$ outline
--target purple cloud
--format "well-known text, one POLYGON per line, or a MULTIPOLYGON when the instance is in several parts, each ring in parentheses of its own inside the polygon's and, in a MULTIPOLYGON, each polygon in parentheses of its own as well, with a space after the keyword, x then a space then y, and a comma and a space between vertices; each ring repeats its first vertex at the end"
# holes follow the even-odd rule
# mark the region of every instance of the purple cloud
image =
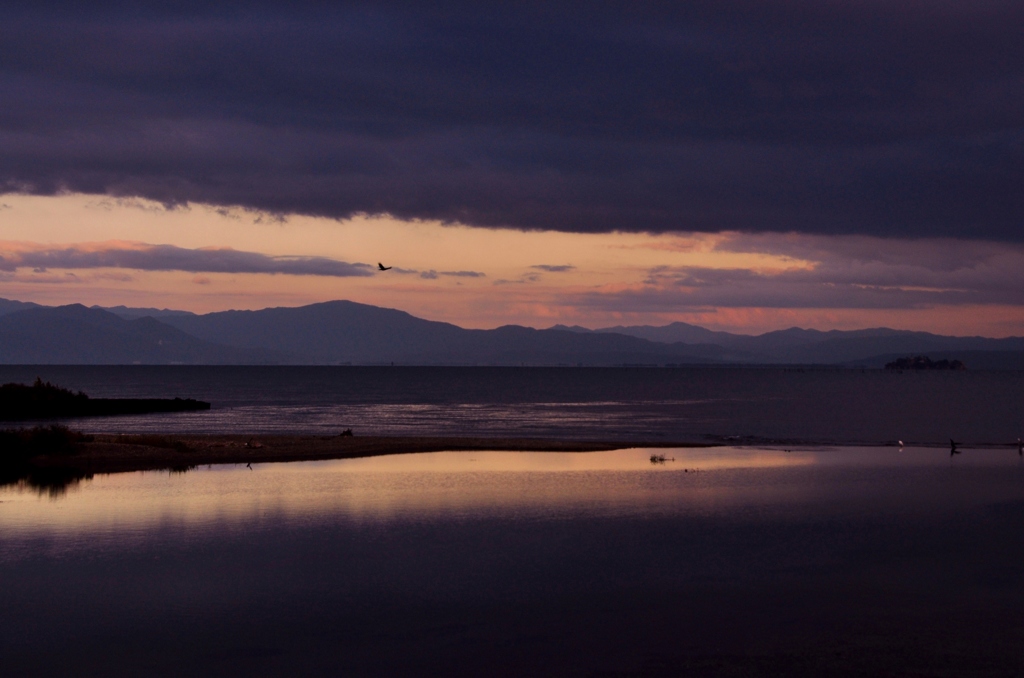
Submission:
POLYGON ((580 13, 578 3, 554 2, 493 8, 474 3, 376 3, 256 2, 236 7, 193 3, 104 3, 87 11, 72 2, 11 0, 0 11, 0 190, 50 194, 67 191, 150 198, 172 205, 190 201, 334 217, 379 213, 476 225, 571 231, 758 231, 961 237, 1017 241, 1024 239, 1024 86, 1024 4, 991 0, 955 3, 782 0, 698 0, 682 3, 597 4, 580 13))
POLYGON ((231 249, 190 249, 167 245, 130 244, 105 245, 75 246, 24 251, 5 252, 0 255, 0 270, 12 271, 21 268, 31 268, 35 270, 113 268, 155 271, 181 271, 197 273, 254 273, 308 276, 355 277, 372 275, 373 268, 366 264, 345 262, 323 257, 285 256, 273 256, 231 249))
POLYGON ((477 278, 486 277, 485 273, 473 271, 445 271, 439 272, 435 270, 431 270, 427 271, 419 272, 419 276, 424 279, 436 279, 442 276, 470 278, 477 278))
POLYGON ((590 293, 572 297, 567 303, 610 310, 665 311, 722 307, 752 308, 906 309, 950 305, 1024 305, 1024 246, 995 243, 948 240, 912 241, 857 237, 796 236, 792 235, 734 236, 718 246, 722 250, 738 252, 765 252, 794 258, 790 267, 779 270, 724 269, 695 266, 671 267, 665 266, 651 269, 641 287, 610 293, 590 293))
POLYGON ((461 270, 459 271, 445 271, 440 273, 440 275, 453 277, 474 278, 479 278, 486 277, 486 274, 481 272, 465 270, 461 270))

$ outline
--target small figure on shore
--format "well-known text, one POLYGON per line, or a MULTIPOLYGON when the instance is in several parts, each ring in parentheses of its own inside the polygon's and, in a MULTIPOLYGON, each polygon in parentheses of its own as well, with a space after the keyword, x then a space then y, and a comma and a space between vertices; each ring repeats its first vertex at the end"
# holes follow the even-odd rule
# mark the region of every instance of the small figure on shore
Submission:
POLYGON ((252 463, 247 463, 247 467, 249 470, 253 470, 251 464, 252 463))
POLYGON ((950 456, 960 453, 956 442, 952 439, 950 439, 950 456))
POLYGON ((353 429, 349 428, 344 430, 338 435, 341 437, 351 437, 354 435, 352 430, 353 429))
POLYGON ((898 445, 900 450, 903 450, 904 446, 905 446, 903 441, 902 440, 898 440, 898 445))

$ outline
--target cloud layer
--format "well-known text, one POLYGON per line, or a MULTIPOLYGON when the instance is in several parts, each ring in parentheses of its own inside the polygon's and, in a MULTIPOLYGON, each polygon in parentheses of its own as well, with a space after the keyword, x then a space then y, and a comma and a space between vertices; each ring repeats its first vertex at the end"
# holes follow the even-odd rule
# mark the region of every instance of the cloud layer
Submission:
POLYGON ((470 224, 573 231, 762 230, 1021 240, 1024 221, 1024 4, 1004 1, 758 0, 604 3, 519 3, 504 9, 470 2, 283 3, 91 3, 10 1, 0 11, 0 188, 46 194, 66 190, 152 198, 171 204, 190 201, 337 217, 369 212, 470 224))
POLYGON ((531 268, 551 273, 558 273, 567 272, 575 270, 575 266, 571 265, 555 265, 540 264, 536 265, 532 265, 531 268))
MULTIPOLYGON (((421 278, 430 280, 437 279, 441 276, 464 278, 479 278, 486 277, 485 273, 465 270, 457 271, 443 271, 439 272, 432 269, 427 271, 418 272, 421 278)), ((410 271, 414 273, 417 271, 410 271)))
POLYGON ((22 268, 30 268, 39 273, 44 273, 50 269, 69 269, 73 270, 111 268, 151 271, 180 271, 196 273, 253 273, 307 276, 354 277, 371 276, 373 268, 366 264, 355 264, 322 257, 278 257, 226 248, 189 249, 174 246, 119 242, 78 245, 63 247, 26 246, 17 244, 0 244, 0 271, 12 271, 22 268))
POLYGON ((673 267, 663 266, 651 269, 642 284, 622 290, 591 292, 571 297, 566 303, 592 308, 638 312, 665 312, 712 308, 815 309, 917 309, 943 306, 1024 305, 1024 246, 942 239, 924 241, 888 240, 859 236, 731 235, 716 246, 725 251, 775 254, 791 264, 762 270, 755 268, 712 268, 696 266, 673 267))

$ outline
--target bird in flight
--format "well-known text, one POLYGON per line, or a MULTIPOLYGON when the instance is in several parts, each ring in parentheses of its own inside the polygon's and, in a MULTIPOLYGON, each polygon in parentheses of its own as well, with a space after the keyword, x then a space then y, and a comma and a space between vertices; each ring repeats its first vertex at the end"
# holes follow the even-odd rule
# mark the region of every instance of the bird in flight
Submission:
POLYGON ((389 266, 385 267, 382 263, 378 262, 378 266, 380 271, 384 271, 389 270, 393 267, 389 266))

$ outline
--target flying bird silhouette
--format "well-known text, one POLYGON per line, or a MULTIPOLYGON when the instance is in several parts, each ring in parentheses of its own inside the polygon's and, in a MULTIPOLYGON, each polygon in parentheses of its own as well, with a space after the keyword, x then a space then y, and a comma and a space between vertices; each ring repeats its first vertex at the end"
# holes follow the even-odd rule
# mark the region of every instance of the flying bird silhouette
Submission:
POLYGON ((380 271, 386 271, 391 269, 393 267, 389 266, 385 267, 382 263, 378 262, 378 266, 380 271))

